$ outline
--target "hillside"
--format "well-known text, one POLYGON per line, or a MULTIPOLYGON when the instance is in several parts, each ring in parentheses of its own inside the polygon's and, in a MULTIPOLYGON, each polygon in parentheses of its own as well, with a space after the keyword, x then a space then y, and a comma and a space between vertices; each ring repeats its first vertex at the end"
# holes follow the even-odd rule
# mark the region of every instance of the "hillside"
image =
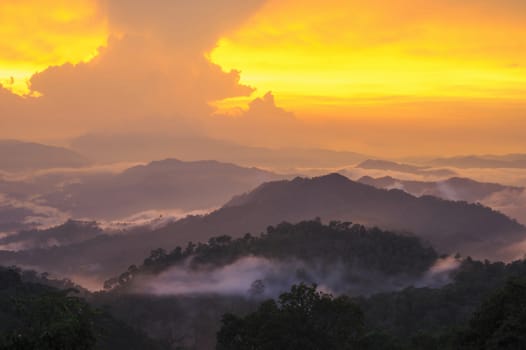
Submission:
POLYGON ((63 224, 49 229, 39 230, 36 229, 21 231, 19 233, 0 238, 0 247, 6 249, 9 247, 13 250, 21 250, 49 248, 56 246, 69 245, 84 241, 95 237, 104 231, 94 222, 85 222, 69 220, 63 224))
POLYGON ((415 196, 429 195, 449 200, 461 200, 474 203, 481 201, 499 192, 506 191, 515 193, 519 196, 525 189, 518 187, 506 186, 495 183, 485 183, 466 178, 455 177, 440 181, 422 181, 400 180, 389 176, 377 178, 373 178, 368 176, 364 176, 358 180, 358 182, 379 188, 388 189, 398 188, 415 196))
POLYGON ((341 167, 365 160, 368 156, 354 152, 309 148, 297 148, 293 147, 279 148, 256 147, 238 144, 233 142, 204 137, 192 137, 167 134, 129 133, 90 133, 72 140, 72 148, 95 159, 100 162, 105 163, 128 161, 142 162, 154 159, 177 158, 188 160, 213 159, 223 162, 230 162, 246 166, 266 167, 288 171, 292 168, 327 167, 341 167))
POLYGON ((89 165, 90 163, 85 157, 71 150, 60 147, 49 146, 41 144, 11 140, 0 140, 0 170, 11 172, 56 168, 75 168, 89 165))
POLYGON ((76 296, 72 290, 61 290, 37 283, 25 282, 17 270, 6 268, 0 266, 0 349, 75 349, 114 350, 123 349, 161 349, 160 345, 146 336, 114 318, 100 309, 94 309, 84 300, 76 296))
POLYGON ((199 210, 213 208, 220 206, 234 194, 250 190, 262 183, 280 178, 277 174, 255 168, 245 168, 231 164, 212 161, 200 161, 186 162, 174 159, 167 159, 129 168, 121 173, 87 177, 78 182, 64 186, 59 190, 42 197, 42 201, 48 205, 70 213, 75 217, 87 217, 97 219, 112 219, 119 218, 149 210, 176 209, 183 211, 199 210))
POLYGON ((291 181, 283 181, 264 184, 252 192, 236 198, 229 202, 225 207, 209 216, 208 220, 230 218, 237 218, 244 223, 244 227, 255 229, 265 222, 278 222, 282 220, 298 221, 304 218, 319 216, 324 219, 351 220, 370 226, 377 226, 394 230, 412 232, 428 241, 441 252, 454 252, 459 251, 465 254, 493 256, 500 247, 524 238, 524 227, 502 214, 480 205, 448 201, 429 196, 425 196, 418 198, 399 190, 385 190, 352 181, 340 175, 333 174, 311 179, 297 178, 291 181))
POLYGON ((118 234, 99 234, 95 238, 67 246, 21 252, 0 252, 0 263, 5 265, 18 264, 37 266, 54 273, 88 275, 92 278, 105 279, 122 271, 157 248, 172 249, 178 245, 185 245, 190 241, 203 241, 215 236, 224 235, 240 237, 249 232, 257 235, 271 225, 286 221, 293 223, 318 217, 327 222, 331 220, 350 221, 368 226, 373 226, 396 231, 411 232, 431 244, 440 253, 459 253, 476 257, 492 259, 513 259, 506 249, 525 238, 525 228, 502 214, 479 204, 469 204, 465 202, 452 202, 428 196, 418 198, 399 190, 383 190, 352 181, 340 175, 332 174, 312 179, 303 178, 265 183, 249 193, 234 198, 221 208, 207 215, 188 217, 161 228, 152 230, 145 228, 130 229, 118 234), (122 253, 124 248, 126 252, 124 259, 122 253))
MULTIPOLYGON (((105 288, 123 291, 133 291, 145 283, 145 278, 150 277, 153 281, 163 272, 177 269, 196 276, 206 271, 212 273, 222 269, 228 269, 237 264, 250 266, 251 273, 243 274, 243 268, 235 277, 240 288, 231 294, 242 294, 249 289, 252 282, 257 279, 266 284, 267 289, 275 293, 285 291, 296 278, 299 282, 322 283, 328 288, 339 293, 365 294, 379 290, 396 288, 422 277, 437 260, 438 255, 433 248, 426 246, 416 237, 408 235, 400 235, 378 229, 368 229, 360 225, 334 221, 324 226, 319 220, 301 222, 297 224, 283 223, 276 226, 269 226, 264 234, 253 236, 249 234, 237 239, 225 235, 211 238, 207 243, 188 244, 185 248, 180 246, 168 251, 161 249, 154 250, 138 268, 130 268, 121 275, 106 281, 105 288)), ((185 284, 185 280, 176 280, 166 283, 180 286, 185 284)), ((200 291, 195 287, 193 293, 198 294, 207 293, 208 289, 204 287, 200 291)), ((216 293, 222 293, 219 282, 215 286, 216 293)), ((181 287, 179 294, 188 294, 181 287)))

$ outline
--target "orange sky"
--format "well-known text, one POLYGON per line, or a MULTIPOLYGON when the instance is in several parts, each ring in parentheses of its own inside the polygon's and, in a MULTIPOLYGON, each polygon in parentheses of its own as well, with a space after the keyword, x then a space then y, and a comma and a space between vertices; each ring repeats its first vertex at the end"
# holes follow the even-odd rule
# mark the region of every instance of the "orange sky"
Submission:
POLYGON ((437 2, 405 0, 395 2, 374 0, 362 1, 321 0, 295 1, 270 0, 259 12, 233 33, 223 36, 209 57, 226 69, 242 70, 241 81, 262 91, 272 90, 278 97, 279 104, 305 115, 328 113, 348 118, 348 106, 420 101, 461 100, 523 101, 526 97, 526 34, 525 15, 516 15, 513 11, 526 10, 526 5, 511 6, 505 11, 506 2, 488 1, 485 8, 473 1, 460 2, 444 1, 437 2))
POLYGON ((495 153, 518 152, 526 148, 523 132, 526 128, 526 3, 522 0, 477 0, 432 2, 420 0, 361 0, 353 1, 331 0, 208 0, 206 5, 164 0, 143 1, 139 0, 9 0, 0 2, 0 83, 6 88, 0 91, 0 138, 53 139, 72 137, 91 131, 173 130, 179 133, 201 134, 264 146, 316 146, 392 155, 424 153, 495 153), (274 98, 261 98, 271 90, 274 98))
POLYGON ((0 83, 16 93, 21 94, 31 93, 27 83, 33 74, 44 70, 50 66, 63 64, 69 62, 74 64, 92 59, 96 55, 99 47, 105 45, 108 31, 105 17, 101 10, 100 4, 91 0, 56 0, 52 1, 32 0, 23 0, 19 1, 0 1, 0 67, 0 83))

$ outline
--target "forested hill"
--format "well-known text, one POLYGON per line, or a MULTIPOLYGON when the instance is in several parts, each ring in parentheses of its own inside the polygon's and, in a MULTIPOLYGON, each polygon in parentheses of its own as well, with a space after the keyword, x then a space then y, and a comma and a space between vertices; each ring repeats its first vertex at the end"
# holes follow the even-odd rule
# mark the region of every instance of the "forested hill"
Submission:
MULTIPOLYGON (((203 271, 230 264, 246 254, 264 256, 276 260, 288 256, 308 257, 313 260, 324 259, 328 261, 343 259, 342 269, 352 273, 337 276, 342 284, 347 277, 354 284, 363 282, 363 276, 376 276, 372 269, 359 276, 362 280, 353 278, 354 267, 369 264, 371 268, 384 271, 384 284, 395 274, 395 278, 402 278, 399 271, 409 271, 415 276, 420 276, 438 257, 432 249, 422 246, 417 238, 397 235, 376 229, 366 229, 361 226, 335 222, 326 227, 315 220, 294 225, 284 224, 269 228, 267 233, 259 237, 246 236, 239 239, 233 239, 225 236, 214 238, 205 244, 191 244, 184 248, 179 247, 170 252, 156 250, 138 267, 133 267, 107 284, 114 290, 96 295, 96 303, 111 305, 115 315, 129 324, 145 330, 153 337, 163 339, 176 335, 179 343, 195 349, 211 349, 215 344, 215 338, 222 315, 227 312, 240 316, 254 311, 259 300, 248 280, 239 295, 222 294, 220 290, 223 280, 211 280, 217 293, 202 293, 196 288, 194 294, 181 294, 165 285, 172 293, 154 296, 145 292, 137 293, 137 284, 145 281, 147 276, 172 276, 160 279, 160 283, 182 286, 190 282, 196 287, 206 288, 202 280, 203 271), (181 269, 189 270, 189 274, 171 273, 181 269)), ((431 280, 422 279, 414 280, 414 286, 385 293, 352 298, 364 314, 365 328, 379 343, 363 349, 416 349, 420 350, 461 349, 451 343, 467 326, 470 319, 477 317, 476 311, 484 300, 504 286, 509 278, 526 278, 526 261, 518 261, 507 264, 500 262, 493 263, 466 258, 453 260, 455 264, 446 274, 442 285, 420 287, 431 280)), ((311 274, 312 278, 293 282, 324 283, 321 275, 315 276, 311 274)), ((234 275, 236 283, 242 282, 243 275, 234 275)), ((303 277, 309 277, 308 268, 301 271, 303 277)), ((511 307, 517 307, 517 300, 510 300, 511 307)), ((255 288, 266 286, 266 280, 255 288)), ((357 296, 344 291, 343 295, 357 296)), ((285 273, 297 273, 287 269, 285 273)), ((228 278, 225 273, 219 277, 228 278)), ((488 332, 487 337, 495 336, 488 332)), ((517 294, 518 299, 525 299, 517 294)))
POLYGON ((506 186, 500 184, 480 182, 467 178, 453 177, 446 180, 436 181, 425 181, 403 180, 397 179, 389 176, 374 178, 368 176, 364 176, 358 180, 358 182, 380 188, 388 189, 391 188, 398 188, 402 189, 406 192, 416 196, 429 195, 450 200, 463 200, 472 203, 480 202, 487 198, 500 192, 504 192, 513 193, 519 195, 523 193, 524 189, 520 187, 506 186))
MULTIPOLYGON (((354 282, 363 284, 364 280, 378 278, 378 274, 384 276, 402 276, 406 278, 418 278, 434 264, 438 256, 433 248, 423 245, 417 236, 401 235, 374 228, 368 229, 361 225, 354 225, 349 222, 332 221, 329 225, 324 225, 317 219, 296 224, 284 223, 268 227, 266 232, 257 237, 247 233, 243 238, 234 239, 228 235, 211 238, 207 243, 190 243, 184 248, 179 246, 168 252, 163 249, 155 249, 139 267, 132 266, 124 273, 107 281, 105 287, 109 289, 133 285, 134 278, 143 275, 156 275, 175 266, 195 271, 218 269, 246 257, 259 257, 286 264, 294 264, 301 261, 305 279, 312 271, 328 267, 342 269, 342 280, 338 284, 351 283, 358 273, 367 275, 354 282)), ((248 290, 252 281, 246 281, 248 290)), ((383 280, 368 283, 384 283, 383 280)))
POLYGON ((45 350, 60 349, 103 350, 158 349, 165 348, 138 331, 115 319, 107 313, 91 306, 83 299, 76 297, 72 290, 61 290, 45 285, 27 282, 22 279, 19 271, 9 268, 0 267, 0 349, 34 349, 45 350))
POLYGON ((524 239, 526 230, 522 225, 502 214, 479 204, 469 204, 465 202, 454 202, 428 196, 418 198, 399 190, 385 190, 352 181, 336 173, 316 178, 297 178, 291 181, 278 181, 264 184, 252 192, 234 199, 223 208, 208 217, 208 221, 234 221, 246 228, 256 228, 266 223, 284 220, 295 222, 304 219, 318 216, 325 219, 350 220, 369 226, 376 226, 386 229, 412 232, 430 242, 438 251, 448 253, 460 252, 465 255, 498 259, 498 250, 513 242, 524 239))
MULTIPOLYGON (((520 324, 524 325, 524 319, 515 318, 515 313, 521 313, 525 316, 524 300, 526 296, 526 260, 518 260, 508 264, 500 262, 478 261, 467 258, 462 263, 451 275, 451 283, 437 289, 431 288, 409 288, 399 291, 388 293, 381 293, 368 298, 358 298, 357 301, 364 312, 369 326, 386 332, 401 339, 408 339, 415 337, 429 338, 447 333, 452 329, 463 327, 485 299, 505 286, 508 281, 522 281, 522 291, 514 295, 515 300, 508 298, 507 302, 515 304, 512 310, 493 308, 492 312, 509 319, 507 324, 502 325, 501 333, 496 335, 504 342, 501 347, 492 347, 488 344, 475 349, 523 349, 523 347, 504 346, 505 342, 513 343, 512 332, 520 332, 524 335, 524 329, 513 328, 520 324), (517 303, 517 299, 522 299, 522 303, 517 303)), ((487 320, 489 324, 486 329, 487 333, 479 338, 490 336, 490 330, 497 326, 497 320, 487 320)), ((436 347, 420 347, 424 349, 450 349, 436 341, 436 347)))
POLYGON ((190 241, 206 241, 211 237, 225 235, 241 237, 248 232, 255 234, 264 231, 267 226, 285 221, 294 223, 319 217, 328 222, 332 220, 351 221, 370 227, 376 226, 386 230, 411 232, 433 246, 439 253, 452 254, 459 252, 463 255, 495 260, 511 258, 505 249, 526 238, 526 228, 504 215, 482 205, 448 201, 426 196, 418 198, 399 190, 385 190, 358 183, 336 174, 315 178, 297 178, 291 181, 279 181, 267 183, 247 194, 234 199, 220 209, 207 215, 188 217, 153 231, 147 229, 133 230, 117 235, 100 235, 80 243, 48 249, 18 252, 0 252, 0 264, 9 265, 39 266, 44 270, 68 275, 75 274, 87 274, 105 279, 126 269, 129 265, 141 260, 152 250, 157 248, 170 249, 178 245, 184 246, 190 241), (126 257, 122 256, 123 246, 126 250, 126 257), (90 269, 96 263, 97 270, 90 269))

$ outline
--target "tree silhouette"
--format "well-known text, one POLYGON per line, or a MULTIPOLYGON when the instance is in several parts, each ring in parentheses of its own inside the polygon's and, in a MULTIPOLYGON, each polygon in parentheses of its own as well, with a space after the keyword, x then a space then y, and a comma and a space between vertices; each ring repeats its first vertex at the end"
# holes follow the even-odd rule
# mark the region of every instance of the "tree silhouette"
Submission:
POLYGON ((308 286, 304 284, 292 286, 291 291, 281 295, 277 301, 271 300, 263 302, 255 312, 244 317, 240 317, 230 314, 224 315, 221 328, 217 336, 217 350, 266 349, 327 349, 355 349, 359 347, 364 335, 364 320, 362 312, 349 298, 344 296, 335 298, 328 294, 316 290, 316 285, 308 286))

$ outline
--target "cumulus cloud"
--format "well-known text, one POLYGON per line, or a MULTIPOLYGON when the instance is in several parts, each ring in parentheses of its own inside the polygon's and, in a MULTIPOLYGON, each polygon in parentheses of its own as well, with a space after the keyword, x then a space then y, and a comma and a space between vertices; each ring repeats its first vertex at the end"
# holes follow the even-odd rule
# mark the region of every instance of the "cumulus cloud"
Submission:
POLYGON ((110 25, 115 31, 144 35, 151 35, 164 40, 167 45, 173 46, 182 51, 193 51, 198 54, 210 49, 215 45, 220 36, 234 29, 251 15, 263 4, 266 0, 209 0, 205 3, 180 0, 153 0, 149 1, 137 0, 106 0, 110 25))
POLYGON ((206 5, 181 1, 107 1, 106 6, 111 36, 106 48, 100 48, 98 56, 88 63, 68 64, 49 68, 31 78, 32 89, 42 94, 41 98, 19 97, 0 87, 0 112, 2 116, 0 137, 58 137, 78 134, 92 130, 183 130, 187 133, 199 132, 202 119, 209 116, 213 109, 208 102, 224 98, 249 95, 253 89, 239 84, 239 73, 235 71, 225 72, 218 66, 207 60, 205 52, 210 51, 221 34, 232 29, 258 8, 261 0, 239 1, 235 0, 217 1, 208 1, 206 5))
POLYGON ((294 114, 276 105, 275 97, 271 92, 267 92, 264 96, 253 99, 248 105, 248 109, 240 111, 237 115, 232 116, 228 116, 217 114, 205 125, 208 134, 217 138, 227 138, 245 144, 256 146, 279 147, 289 147, 293 144, 304 144, 306 139, 310 138, 311 132, 297 119, 294 114))
POLYGON ((238 84, 239 77, 237 72, 225 73, 202 57, 182 55, 175 50, 160 47, 155 41, 139 37, 127 36, 121 39, 113 39, 94 61, 73 66, 67 65, 51 68, 32 77, 32 87, 44 95, 39 98, 25 98, 14 96, 5 91, 0 96, 0 114, 7 116, 2 125, 4 135, 33 135, 37 132, 56 136, 86 132, 90 130, 108 129, 124 131, 128 129, 137 130, 161 130, 165 127, 193 132, 198 132, 200 120, 212 111, 207 101, 233 96, 249 94, 252 90, 238 84), (38 130, 28 130, 28 125, 38 126, 38 130))

